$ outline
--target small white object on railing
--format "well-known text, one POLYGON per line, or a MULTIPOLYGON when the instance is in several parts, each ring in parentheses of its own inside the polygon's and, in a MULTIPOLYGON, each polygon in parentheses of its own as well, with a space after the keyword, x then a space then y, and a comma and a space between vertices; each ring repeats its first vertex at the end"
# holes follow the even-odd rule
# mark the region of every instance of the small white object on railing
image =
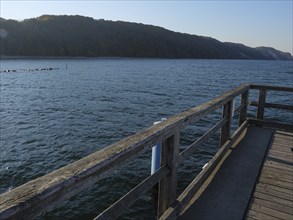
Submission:
POLYGON ((208 164, 209 163, 205 163, 205 164, 202 168, 203 171, 205 168, 208 164))
MULTIPOLYGON (((153 174, 160 168, 161 156, 161 143, 160 143, 156 144, 156 145, 152 147, 152 155, 151 170, 151 174, 153 174)), ((162 118, 161 121, 154 122, 154 125, 161 123, 163 121, 167 120, 166 118, 162 118)))

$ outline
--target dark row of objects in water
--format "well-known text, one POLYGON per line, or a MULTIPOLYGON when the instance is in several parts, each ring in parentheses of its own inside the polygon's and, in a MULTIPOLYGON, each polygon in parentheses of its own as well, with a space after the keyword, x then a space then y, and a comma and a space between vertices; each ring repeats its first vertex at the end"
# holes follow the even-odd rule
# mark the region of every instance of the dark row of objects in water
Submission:
POLYGON ((0 69, 0 74, 1 72, 8 73, 12 72, 25 71, 31 72, 36 71, 48 71, 55 70, 59 70, 59 68, 55 68, 49 67, 51 68, 44 68, 28 69, 18 69, 20 70, 12 69, 5 70, 1 71, 0 69))

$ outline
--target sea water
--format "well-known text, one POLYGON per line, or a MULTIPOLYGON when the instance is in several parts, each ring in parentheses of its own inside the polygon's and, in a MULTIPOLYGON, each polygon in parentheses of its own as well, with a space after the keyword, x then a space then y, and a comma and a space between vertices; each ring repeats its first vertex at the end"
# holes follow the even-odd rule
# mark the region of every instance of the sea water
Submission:
MULTIPOLYGON (((1 60, 0 89, 0 193, 6 192, 29 181, 75 161, 150 126, 162 118, 166 118, 212 99, 224 92, 245 83, 293 86, 293 61, 256 61, 234 60, 198 60, 138 59, 101 58, 99 59, 13 59, 1 60)), ((123 195, 150 174, 151 155, 149 151, 119 169, 87 190, 62 203, 60 207, 43 215, 38 219, 91 219, 123 195)), ((217 133, 208 143, 204 145, 189 159, 179 167, 178 189, 179 193, 200 171, 203 165, 210 160, 217 150, 219 137, 217 133)), ((180 145, 181 151, 221 118, 221 109, 194 125, 182 131, 180 145)), ((155 219, 155 211, 151 196, 147 194, 124 213, 121 219, 155 219)), ((266 110, 264 117, 292 124, 292 113, 282 110, 266 110)), ((287 93, 269 92, 267 101, 283 104, 293 104, 292 96, 287 93)), ((250 100, 257 100, 257 92, 250 92, 250 100)), ((255 118, 255 108, 251 107, 248 114, 255 118)), ((235 131, 237 118, 233 125, 235 131)))

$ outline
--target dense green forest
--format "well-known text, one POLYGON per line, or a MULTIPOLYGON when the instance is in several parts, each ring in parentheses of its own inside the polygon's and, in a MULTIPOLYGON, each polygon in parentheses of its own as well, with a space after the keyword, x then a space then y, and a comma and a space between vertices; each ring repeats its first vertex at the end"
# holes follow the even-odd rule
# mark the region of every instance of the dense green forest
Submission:
POLYGON ((291 54, 282 52, 268 47, 251 48, 241 44, 229 43, 224 43, 212 38, 175 32, 167 30, 163 28, 150 25, 118 21, 95 20, 92 18, 80 16, 58 16, 44 15, 37 18, 27 19, 23 21, 8 20, 1 18, 1 30, 0 34, 1 38, 1 56, 52 56, 56 57, 68 56, 73 57, 77 56, 82 57, 141 57, 164 58, 193 58, 226 59, 292 59, 291 54))

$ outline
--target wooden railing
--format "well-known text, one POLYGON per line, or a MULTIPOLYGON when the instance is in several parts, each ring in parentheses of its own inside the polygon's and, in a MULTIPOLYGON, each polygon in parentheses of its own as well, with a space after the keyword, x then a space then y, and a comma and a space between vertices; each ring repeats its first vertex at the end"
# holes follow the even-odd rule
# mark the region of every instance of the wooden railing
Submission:
POLYGON ((290 125, 285 125, 277 123, 267 123, 263 120, 264 110, 268 107, 286 109, 292 110, 292 106, 268 103, 265 102, 266 90, 273 90, 293 92, 293 88, 283 87, 252 85, 243 85, 210 101, 174 116, 160 123, 98 151, 79 160, 44 176, 31 181, 10 191, 0 195, 0 219, 29 219, 51 210, 58 206, 61 202, 66 200, 99 181, 111 171, 117 168, 131 159, 136 157, 158 143, 162 143, 161 166, 159 170, 145 179, 138 185, 94 219, 112 219, 117 217, 142 196, 159 183, 157 216, 161 219, 173 219, 180 214, 200 187, 220 161, 225 153, 235 142, 245 129, 249 123, 261 126, 265 126, 269 125, 287 129, 293 127, 290 125), (198 147, 208 140, 215 133, 221 128, 220 146, 219 150, 216 154, 202 171, 178 197, 177 192, 177 171, 178 165, 188 158, 198 147), (179 152, 180 133, 182 129, 192 124, 205 117, 220 108, 224 108, 221 120, 212 127, 202 136, 180 153, 179 152), (247 110, 249 103, 248 98, 250 89, 255 89, 260 90, 259 101, 250 103, 251 105, 258 106, 257 115, 257 119, 247 119, 247 110), (233 106, 233 101, 237 96, 241 96, 241 103, 234 111, 239 113, 239 127, 233 135, 230 134, 233 106))
MULTIPOLYGON (((249 104, 252 106, 256 106, 257 108, 257 114, 256 119, 248 119, 249 123, 249 124, 253 124, 259 126, 263 126, 276 128, 284 130, 291 131, 293 130, 293 128, 292 124, 274 122, 272 121, 264 120, 264 116, 265 108, 272 108, 293 111, 293 106, 291 105, 280 104, 272 103, 267 103, 266 101, 267 91, 278 91, 287 92, 293 92, 293 88, 291 87, 270 86, 268 85, 250 85, 250 89, 257 90, 259 90, 259 97, 258 102, 252 100, 249 104)), ((289 93, 288 94, 288 96, 291 97, 293 96, 289 93)), ((292 102, 292 97, 291 99, 292 102)))

